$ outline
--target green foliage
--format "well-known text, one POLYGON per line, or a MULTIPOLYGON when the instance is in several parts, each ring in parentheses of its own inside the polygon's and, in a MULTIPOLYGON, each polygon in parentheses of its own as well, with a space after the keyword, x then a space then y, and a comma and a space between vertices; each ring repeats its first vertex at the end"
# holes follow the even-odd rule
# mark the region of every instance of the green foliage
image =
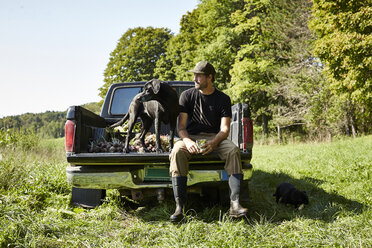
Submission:
POLYGON ((305 115, 310 107, 306 103, 309 97, 304 91, 303 86, 311 80, 317 81, 318 69, 311 56, 310 47, 313 37, 306 24, 310 11, 309 1, 288 1, 247 1, 243 9, 235 12, 231 19, 236 25, 233 30, 238 35, 246 38, 237 55, 231 71, 232 78, 231 83, 232 87, 226 91, 232 98, 234 102, 244 101, 250 104, 255 119, 267 130, 268 120, 272 120, 274 124, 281 128, 305 124, 305 115))
POLYGON ((193 76, 188 72, 199 60, 209 60, 216 68, 217 72, 215 86, 229 95, 234 103, 239 102, 249 103, 255 124, 261 126, 262 138, 275 134, 281 142, 285 132, 297 130, 304 135, 322 138, 347 134, 356 137, 358 133, 370 133, 372 125, 371 79, 372 63, 371 57, 372 45, 371 31, 372 27, 371 4, 367 1, 286 0, 282 1, 264 0, 202 0, 195 9, 183 15, 180 21, 181 28, 179 34, 170 37, 162 45, 162 51, 156 58, 150 73, 139 70, 137 66, 146 56, 152 58, 151 54, 145 54, 139 49, 135 50, 131 44, 143 44, 141 37, 145 35, 145 40, 152 39, 152 32, 131 37, 133 30, 129 30, 121 39, 116 50, 112 53, 106 72, 106 84, 100 89, 103 98, 108 86, 116 82, 128 80, 147 80, 149 75, 164 80, 190 80, 193 76), (126 64, 122 65, 115 58, 123 58, 126 64), (313 32, 308 27, 309 20, 311 25, 313 32))
POLYGON ((229 1, 203 0, 193 12, 189 12, 182 17, 180 25, 180 33, 171 39, 165 53, 158 62, 155 72, 158 77, 163 80, 190 80, 193 76, 187 71, 193 68, 198 61, 203 60, 209 60, 215 67, 217 72, 215 86, 221 89, 225 89, 228 85, 230 78, 229 70, 234 60, 235 55, 240 46, 238 38, 231 30, 233 26, 230 20, 230 15, 239 9, 243 7, 244 1, 240 0, 229 1))
POLYGON ((88 110, 98 115, 100 115, 101 111, 101 107, 99 103, 97 102, 90 102, 92 103, 88 103, 81 106, 88 110))
MULTIPOLYGON (((65 169, 66 163, 61 159, 65 159, 65 155, 62 138, 55 145, 56 140, 49 141, 43 140, 37 148, 25 151, 21 149, 17 148, 0 147, 0 247, 50 247, 46 245, 48 238, 55 237, 61 230, 55 220, 57 216, 52 216, 45 210, 56 207, 61 208, 68 205, 70 189, 65 178, 65 169), (41 238, 41 242, 37 241, 41 238)), ((65 212, 62 208, 59 212, 60 216, 65 212)), ((59 242, 53 241, 54 245, 59 242)))
POLYGON ((366 147, 372 147, 372 136, 360 137, 362 138, 341 140, 330 143, 298 144, 276 146, 254 146, 253 151, 253 176, 249 183, 250 199, 248 203, 249 215, 246 220, 232 220, 228 218, 229 206, 216 205, 205 207, 204 202, 193 198, 189 193, 185 222, 179 225, 170 224, 169 217, 173 212, 175 205, 171 195, 162 205, 151 204, 135 209, 127 201, 123 201, 117 190, 109 190, 104 204, 94 209, 84 209, 71 206, 69 202, 71 191, 66 179, 65 170, 67 164, 63 147, 63 139, 41 141, 39 149, 32 152, 5 148, 0 148, 1 157, 0 162, 0 247, 172 247, 340 247, 368 247, 372 242, 371 234, 372 200, 370 192, 372 171, 372 155, 366 147), (283 181, 292 182, 298 189, 306 190, 311 203, 300 211, 281 204, 277 205, 272 195, 277 185, 283 181))
MULTIPOLYGON (((42 138, 57 138, 64 137, 65 133, 64 133, 66 118, 66 111, 47 111, 43 113, 28 113, 20 115, 14 116, 7 116, 0 119, 0 128, 6 130, 11 128, 13 131, 22 132, 20 131, 29 133, 34 134, 42 138)), ((98 102, 90 102, 81 106, 99 115, 101 110, 101 108, 98 102)))
POLYGON ((150 27, 146 28, 138 27, 139 28, 130 29, 123 34, 114 50, 110 55, 110 59, 104 74, 104 78, 105 84, 99 89, 100 91, 99 95, 104 99, 110 85, 121 82, 142 81, 146 81, 152 79, 154 76, 154 70, 156 66, 156 63, 159 58, 165 51, 167 42, 173 36, 167 28, 156 28, 150 27))
POLYGON ((66 120, 66 111, 60 111, 62 112, 54 111, 47 111, 47 112, 35 114, 36 113, 28 113, 20 115, 14 116, 10 116, 4 117, 0 119, 0 128, 19 130, 27 130, 37 134, 42 137, 54 138, 63 137, 64 135, 64 124, 66 120))
POLYGON ((351 1, 343 0, 339 1, 331 0, 333 1, 314 0, 313 12, 312 13, 313 17, 310 23, 312 28, 317 36, 314 52, 321 60, 325 67, 324 72, 333 94, 348 107, 343 109, 348 114, 344 120, 350 125, 358 126, 361 130, 366 129, 370 130, 372 113, 372 81, 371 77, 372 65, 372 6, 370 1, 361 1, 363 0, 351 1))
POLYGON ((3 147, 15 149, 18 148, 24 150, 29 150, 38 147, 40 139, 36 134, 31 131, 27 130, 28 131, 19 131, 11 129, 0 129, 0 148, 3 147))
POLYGON ((182 17, 180 33, 171 39, 165 55, 159 60, 155 71, 158 77, 164 80, 181 80, 190 79, 191 75, 187 72, 198 60, 209 60, 215 65, 217 72, 215 86, 229 94, 234 102, 246 102, 250 104, 254 118, 258 124, 262 124, 264 133, 268 132, 268 123, 271 119, 277 126, 286 127, 306 124, 306 117, 312 106, 308 104, 311 95, 307 94, 322 79, 319 72, 321 69, 311 53, 311 45, 314 38, 307 25, 311 4, 308 0, 298 1, 271 1, 267 0, 255 1, 223 1, 207 0, 200 3, 196 9, 182 17))

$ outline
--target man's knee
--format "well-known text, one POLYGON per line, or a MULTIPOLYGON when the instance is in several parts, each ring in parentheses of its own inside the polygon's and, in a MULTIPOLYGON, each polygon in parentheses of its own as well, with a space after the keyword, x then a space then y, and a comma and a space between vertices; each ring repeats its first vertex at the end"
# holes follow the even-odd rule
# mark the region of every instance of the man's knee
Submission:
POLYGON ((227 144, 224 148, 224 155, 222 157, 223 160, 239 159, 240 161, 240 150, 235 144, 231 143, 232 144, 227 144))
POLYGON ((177 157, 182 156, 182 157, 187 156, 187 152, 185 144, 184 145, 183 141, 179 141, 177 142, 176 142, 169 156, 170 161, 175 160, 177 157))
POLYGON ((229 152, 229 154, 236 155, 240 156, 240 149, 235 145, 233 146, 231 146, 231 148, 229 152))
POLYGON ((179 141, 175 143, 174 148, 173 148, 169 157, 170 161, 170 174, 172 177, 181 176, 187 176, 188 172, 188 161, 190 157, 190 154, 188 153, 184 144, 182 141, 179 141))

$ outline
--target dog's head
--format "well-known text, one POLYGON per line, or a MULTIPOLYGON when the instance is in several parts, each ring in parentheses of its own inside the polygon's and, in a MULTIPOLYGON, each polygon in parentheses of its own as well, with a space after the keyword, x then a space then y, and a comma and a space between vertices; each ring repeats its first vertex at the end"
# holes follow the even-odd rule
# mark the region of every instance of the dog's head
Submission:
POLYGON ((294 190, 292 197, 291 195, 293 203, 298 206, 298 205, 305 204, 309 204, 308 196, 307 195, 306 191, 300 191, 296 190, 295 192, 294 190))
POLYGON ((145 84, 143 92, 141 94, 141 100, 145 102, 145 101, 156 100, 156 96, 157 96, 160 90, 161 86, 161 81, 157 79, 152 79, 145 84))

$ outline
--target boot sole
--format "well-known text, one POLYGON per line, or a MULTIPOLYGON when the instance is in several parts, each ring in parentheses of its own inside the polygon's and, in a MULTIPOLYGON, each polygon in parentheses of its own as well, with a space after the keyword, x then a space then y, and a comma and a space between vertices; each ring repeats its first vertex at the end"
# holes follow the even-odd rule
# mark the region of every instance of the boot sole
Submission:
POLYGON ((184 216, 178 216, 174 218, 170 218, 170 221, 173 223, 178 223, 182 221, 184 217, 184 216))
POLYGON ((229 217, 232 218, 239 218, 247 215, 247 213, 243 213, 241 214, 230 214, 229 217))

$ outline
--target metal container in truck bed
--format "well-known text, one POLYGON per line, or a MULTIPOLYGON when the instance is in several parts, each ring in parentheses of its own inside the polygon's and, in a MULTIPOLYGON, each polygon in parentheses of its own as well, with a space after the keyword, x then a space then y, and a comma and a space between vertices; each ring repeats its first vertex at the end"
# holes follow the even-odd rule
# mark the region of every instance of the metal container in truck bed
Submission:
MULTIPOLYGON (((72 195, 72 200, 74 204, 90 207, 98 205, 104 196, 104 189, 119 189, 122 194, 139 201, 149 196, 157 196, 158 200, 162 201, 167 192, 171 191, 172 184, 169 174, 169 153, 144 153, 132 152, 128 153, 116 152, 100 152, 96 153, 88 152, 89 143, 101 138, 111 140, 112 132, 106 127, 121 119, 126 113, 130 103, 135 95, 142 91, 145 82, 115 84, 110 87, 105 99, 100 116, 93 113, 79 106, 73 106, 69 108, 65 127, 66 137, 66 156, 70 166, 66 167, 67 179, 73 188, 72 195)), ((215 153, 205 155, 198 155, 192 156, 188 178, 188 191, 202 194, 207 189, 216 189, 217 193, 226 190, 228 176, 224 169, 224 164, 215 153)), ((244 175, 243 189, 248 187, 247 182, 252 175, 252 167, 250 163, 252 156, 253 133, 248 104, 239 103, 232 106, 232 118, 229 138, 240 148, 244 175)), ((194 82, 181 82, 174 81, 168 82, 180 95, 182 91, 194 86, 194 82)), ((169 125, 162 124, 161 134, 169 134, 169 125)))

